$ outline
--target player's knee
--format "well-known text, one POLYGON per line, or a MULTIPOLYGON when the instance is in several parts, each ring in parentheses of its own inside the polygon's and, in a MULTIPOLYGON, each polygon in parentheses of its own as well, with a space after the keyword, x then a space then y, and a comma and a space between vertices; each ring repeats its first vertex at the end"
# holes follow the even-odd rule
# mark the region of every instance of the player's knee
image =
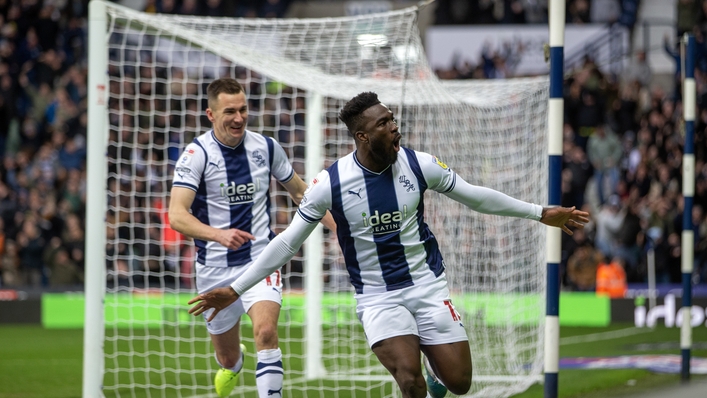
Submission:
POLYGON ((470 390, 472 382, 472 378, 470 374, 467 376, 465 375, 461 377, 456 378, 450 382, 446 383, 445 385, 449 391, 456 395, 464 395, 470 390))
POLYGON ((261 325, 255 333, 255 337, 256 345, 260 348, 258 349, 276 348, 278 343, 277 325, 261 325))
POLYGON ((399 384, 401 390, 405 396, 414 397, 422 397, 424 398, 427 394, 427 390, 425 381, 421 374, 417 375, 410 373, 406 373, 404 374, 398 374, 396 378, 399 384))

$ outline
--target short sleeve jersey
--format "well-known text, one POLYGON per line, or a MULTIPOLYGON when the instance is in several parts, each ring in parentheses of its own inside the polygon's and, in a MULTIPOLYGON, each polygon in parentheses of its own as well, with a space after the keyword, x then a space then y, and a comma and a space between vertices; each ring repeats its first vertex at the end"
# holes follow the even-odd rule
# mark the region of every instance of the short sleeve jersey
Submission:
POLYGON ((354 152, 340 159, 327 169, 320 172, 310 184, 297 213, 306 221, 312 223, 317 222, 330 210, 336 222, 338 237, 352 285, 358 294, 373 293, 395 290, 432 280, 444 272, 444 263, 435 237, 424 220, 424 192, 429 189, 439 192, 448 192, 454 188, 457 175, 435 156, 402 147, 395 163, 380 173, 369 171, 359 163, 354 152))
POLYGON ((197 193, 191 207, 192 214, 201 222, 219 229, 234 228, 251 233, 255 237, 255 241, 248 241, 236 250, 230 250, 218 243, 195 239, 197 264, 218 267, 246 265, 254 261, 264 248, 275 235, 270 228, 270 188, 271 175, 284 184, 293 178, 294 171, 282 147, 271 138, 246 130, 242 141, 237 147, 229 147, 219 142, 211 130, 197 138, 187 146, 177 162, 173 178, 173 186, 191 189, 197 193))

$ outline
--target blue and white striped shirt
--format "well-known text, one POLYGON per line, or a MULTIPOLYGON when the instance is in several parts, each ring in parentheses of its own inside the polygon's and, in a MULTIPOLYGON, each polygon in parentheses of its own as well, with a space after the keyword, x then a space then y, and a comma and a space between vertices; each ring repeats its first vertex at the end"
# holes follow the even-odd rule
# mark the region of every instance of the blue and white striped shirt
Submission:
POLYGON ((192 213, 200 222, 219 229, 234 228, 251 233, 255 237, 255 241, 248 241, 236 250, 230 250, 218 243, 195 239, 197 252, 196 264, 217 267, 240 266, 252 263, 274 236, 270 226, 270 188, 271 175, 284 184, 293 178, 294 171, 282 147, 271 138, 246 130, 242 141, 237 147, 229 147, 219 142, 211 130, 197 138, 185 148, 176 165, 172 185, 191 189, 197 193, 191 208, 192 213))
POLYGON ((435 237, 424 220, 424 192, 428 189, 443 193, 451 191, 455 186, 456 174, 437 158, 427 154, 402 147, 396 162, 380 173, 371 172, 359 163, 354 152, 342 158, 318 175, 307 190, 297 213, 306 221, 311 223, 318 222, 329 208, 337 224, 338 239, 352 283, 357 293, 372 293, 395 290, 435 279, 444 272, 444 263, 435 237))

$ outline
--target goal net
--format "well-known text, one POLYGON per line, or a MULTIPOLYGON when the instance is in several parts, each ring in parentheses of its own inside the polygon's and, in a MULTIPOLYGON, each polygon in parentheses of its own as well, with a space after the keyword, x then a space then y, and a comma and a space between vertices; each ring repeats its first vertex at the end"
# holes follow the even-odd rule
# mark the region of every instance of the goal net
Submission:
MULTIPOLYGON (((101 339, 85 355, 98 357, 97 362, 85 361, 83 393, 97 385, 107 397, 212 397, 216 363, 203 320, 187 315, 187 301, 194 296, 194 243, 169 228, 167 213, 173 168, 184 146, 211 127, 205 116, 205 88, 214 78, 228 76, 238 79, 245 87, 249 108, 249 129, 275 138, 282 145, 299 175, 307 179, 353 149, 353 140, 336 115, 346 101, 362 91, 374 91, 397 115, 405 146, 436 155, 470 183, 490 187, 528 202, 547 203, 547 78, 484 82, 440 82, 428 67, 417 26, 416 7, 380 14, 344 18, 260 20, 145 14, 112 3, 91 1, 91 59, 91 77, 90 136, 89 172, 105 181, 89 190, 89 211, 105 210, 106 217, 86 217, 99 248, 87 253, 87 265, 99 279, 87 277, 87 339, 101 339), (102 313, 89 307, 102 304, 102 313)), ((440 243, 454 302, 462 314, 472 352, 474 379, 470 397, 504 397, 523 391, 542 374, 545 265, 545 229, 537 222, 478 214, 436 193, 426 194, 425 217, 440 243)), ((283 267, 283 303, 279 333, 285 371, 284 397, 399 397, 396 385, 368 347, 356 314, 353 296, 336 238, 319 227, 295 258, 283 267)), ((248 317, 242 319, 242 333, 247 349, 244 371, 233 396, 255 397, 255 351, 248 317)), ((272 230, 282 232, 291 219, 295 209, 285 190, 273 182, 271 208, 272 230)))

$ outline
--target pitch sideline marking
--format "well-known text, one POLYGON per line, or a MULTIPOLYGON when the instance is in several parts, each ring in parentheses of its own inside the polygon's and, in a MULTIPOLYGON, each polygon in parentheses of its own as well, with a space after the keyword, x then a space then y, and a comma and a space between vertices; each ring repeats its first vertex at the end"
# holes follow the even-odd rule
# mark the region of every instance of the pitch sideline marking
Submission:
POLYGON ((567 345, 599 341, 612 339, 634 335, 650 332, 654 330, 650 328, 640 328, 632 327, 613 331, 590 334, 578 336, 566 337, 560 339, 560 345, 567 345))

